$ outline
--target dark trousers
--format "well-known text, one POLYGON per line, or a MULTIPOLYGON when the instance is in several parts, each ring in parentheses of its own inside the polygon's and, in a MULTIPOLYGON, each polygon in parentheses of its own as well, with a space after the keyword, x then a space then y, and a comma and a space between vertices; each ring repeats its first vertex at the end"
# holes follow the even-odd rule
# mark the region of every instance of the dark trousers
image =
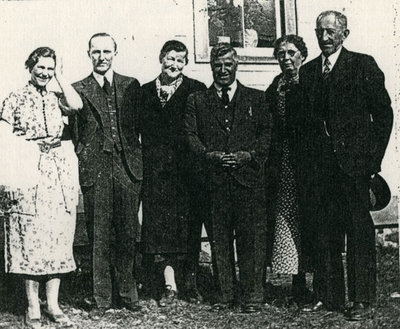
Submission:
POLYGON ((240 184, 232 177, 227 177, 225 184, 219 186, 215 186, 211 192, 211 243, 213 258, 214 275, 219 294, 219 302, 232 303, 236 292, 240 303, 258 303, 263 301, 263 272, 265 264, 266 246, 266 225, 265 194, 263 189, 251 189, 240 184), (236 249, 238 261, 240 290, 236 290, 236 274, 234 258, 234 233, 236 237, 236 249))
POLYGON ((138 224, 139 195, 141 186, 141 182, 132 182, 123 170, 122 162, 117 157, 106 154, 98 178, 95 184, 89 187, 82 187, 85 211, 87 222, 87 229, 89 240, 92 250, 93 296, 98 307, 110 307, 114 304, 125 303, 130 303, 138 301, 134 268, 135 247, 138 224))
POLYGON ((333 153, 323 158, 315 172, 315 185, 317 190, 315 204, 315 224, 317 228, 316 247, 317 253, 314 276, 314 289, 317 299, 323 301, 329 308, 338 309, 344 307, 345 297, 344 273, 342 259, 342 252, 344 248, 345 235, 347 235, 347 271, 349 300, 357 302, 375 302, 376 278, 375 230, 373 222, 369 212, 369 176, 351 177, 343 173, 337 165, 333 153))

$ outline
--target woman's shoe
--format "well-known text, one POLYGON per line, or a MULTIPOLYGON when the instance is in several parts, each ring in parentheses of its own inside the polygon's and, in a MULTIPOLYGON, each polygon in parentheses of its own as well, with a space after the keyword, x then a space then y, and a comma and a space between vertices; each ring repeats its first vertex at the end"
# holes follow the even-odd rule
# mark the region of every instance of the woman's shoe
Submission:
POLYGON ((62 313, 56 314, 51 313, 48 309, 44 309, 43 311, 45 315, 49 318, 49 320, 57 324, 62 328, 74 328, 74 324, 69 318, 66 314, 62 313))
POLYGON ((32 329, 37 329, 44 328, 41 322, 41 319, 39 318, 30 318, 28 312, 26 312, 25 315, 25 321, 24 319, 25 325, 26 327, 32 329))
POLYGON ((161 298, 158 303, 158 306, 161 307, 165 307, 168 305, 172 304, 176 298, 177 294, 177 291, 171 289, 173 288, 169 285, 167 285, 161 298))
POLYGON ((226 303, 219 302, 215 303, 211 306, 210 311, 215 311, 213 312, 219 311, 223 311, 229 309, 233 307, 233 303, 226 303))

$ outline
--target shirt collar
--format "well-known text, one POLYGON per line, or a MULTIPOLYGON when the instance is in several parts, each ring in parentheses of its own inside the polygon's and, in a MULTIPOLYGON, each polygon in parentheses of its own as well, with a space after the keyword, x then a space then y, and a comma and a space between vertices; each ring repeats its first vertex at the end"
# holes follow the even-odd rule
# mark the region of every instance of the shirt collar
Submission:
MULTIPOLYGON (((329 56, 329 58, 330 66, 329 64, 330 70, 332 70, 341 52, 343 47, 341 46, 337 51, 329 56)), ((324 64, 326 57, 322 54, 321 53, 322 59, 322 72, 324 69, 324 64)))
POLYGON ((103 87, 104 83, 104 78, 105 76, 110 83, 110 86, 112 86, 113 82, 113 71, 114 70, 110 69, 103 75, 102 75, 93 71, 93 76, 96 80, 100 86, 101 87, 103 87))
MULTIPOLYGON (((235 80, 232 84, 227 87, 231 89, 228 90, 229 99, 232 100, 234 94, 235 94, 237 87, 237 80, 235 80)), ((219 96, 222 92, 222 89, 223 87, 219 85, 215 82, 214 81, 214 86, 216 89, 219 96)))

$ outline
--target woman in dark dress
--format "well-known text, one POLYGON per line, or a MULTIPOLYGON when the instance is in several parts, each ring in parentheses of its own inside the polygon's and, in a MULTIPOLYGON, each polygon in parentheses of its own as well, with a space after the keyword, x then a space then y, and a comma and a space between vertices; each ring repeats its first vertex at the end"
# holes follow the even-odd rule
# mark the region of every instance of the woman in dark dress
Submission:
POLYGON ((142 86, 137 108, 138 130, 141 135, 144 173, 143 182, 143 214, 142 233, 143 251, 152 270, 148 269, 148 273, 164 274, 164 279, 155 277, 152 281, 153 286, 159 287, 155 290, 160 306, 164 306, 176 296, 178 289, 175 280, 175 272, 180 260, 184 260, 187 251, 188 239, 187 235, 190 212, 190 193, 189 189, 193 179, 193 164, 190 160, 190 153, 187 148, 183 130, 183 119, 187 98, 191 93, 207 88, 203 83, 185 76, 181 73, 188 62, 188 50, 184 44, 175 40, 170 40, 165 43, 160 52, 161 74, 154 80, 142 86))
POLYGON ((271 107, 274 123, 269 163, 266 173, 267 208, 269 213, 270 225, 272 235, 269 240, 271 244, 270 248, 272 268, 273 273, 293 274, 293 293, 296 299, 301 299, 306 292, 305 287, 305 276, 303 270, 303 259, 301 251, 301 243, 300 224, 301 209, 299 209, 296 167, 298 160, 295 155, 298 130, 297 114, 300 110, 301 91, 299 85, 299 70, 307 55, 307 48, 302 38, 295 35, 286 35, 277 40, 274 47, 274 56, 278 60, 282 73, 276 77, 266 91, 266 98, 271 107))

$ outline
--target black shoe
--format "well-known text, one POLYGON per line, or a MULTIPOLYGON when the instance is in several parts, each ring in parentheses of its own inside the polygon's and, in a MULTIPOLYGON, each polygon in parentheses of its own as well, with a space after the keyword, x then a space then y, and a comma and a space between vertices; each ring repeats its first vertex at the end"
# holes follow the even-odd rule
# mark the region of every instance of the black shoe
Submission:
POLYGON ((344 313, 345 319, 348 321, 360 321, 364 319, 368 318, 371 308, 369 304, 359 302, 361 303, 354 303, 354 304, 351 308, 347 309, 344 313))
POLYGON ((203 298, 202 296, 197 289, 198 288, 193 288, 185 292, 185 297, 184 295, 185 300, 189 302, 189 303, 198 304, 202 303, 203 302, 203 298))
POLYGON ((230 303, 216 303, 212 305, 210 310, 213 311, 220 311, 228 309, 232 307, 232 304, 230 303))
POLYGON ((99 307, 97 308, 93 308, 89 313, 89 318, 95 321, 98 321, 105 315, 107 308, 103 307, 99 307))
POLYGON ((177 296, 177 291, 171 289, 173 288, 169 285, 167 285, 161 298, 158 303, 158 306, 161 307, 165 307, 168 305, 172 305, 175 300, 177 296))
POLYGON ((318 303, 312 303, 305 306, 302 310, 305 312, 313 312, 325 311, 326 309, 325 305, 320 301, 316 302, 318 303))
POLYGON ((250 314, 260 312, 261 310, 261 306, 258 304, 251 303, 247 303, 247 304, 242 305, 241 310, 242 313, 250 314))
POLYGON ((141 307, 138 302, 123 302, 125 303, 121 303, 120 306, 122 308, 124 308, 132 312, 137 312, 141 311, 141 307))

